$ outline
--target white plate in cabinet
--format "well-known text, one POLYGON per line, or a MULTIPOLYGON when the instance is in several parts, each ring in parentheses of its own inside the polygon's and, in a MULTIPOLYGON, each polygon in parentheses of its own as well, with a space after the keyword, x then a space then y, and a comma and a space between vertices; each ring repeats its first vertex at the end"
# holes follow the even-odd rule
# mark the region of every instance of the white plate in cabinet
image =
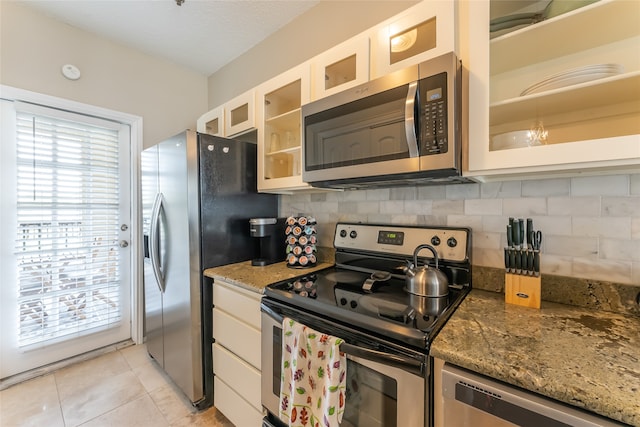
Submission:
POLYGON ((369 37, 361 35, 346 41, 328 50, 312 59, 312 100, 316 100, 369 81, 369 37))
POLYGON ((600 0, 594 3, 552 18, 494 38, 490 42, 490 70, 493 75, 558 58, 562 58, 577 52, 586 51, 597 46, 602 46, 637 36, 640 25, 640 6, 636 0, 600 0))
POLYGON ((241 358, 245 360, 259 370, 261 370, 261 335, 260 330, 253 327, 228 314, 214 307, 213 312, 213 336, 216 342, 222 345, 241 358))
POLYGON ((375 28, 372 38, 371 57, 371 80, 393 72, 452 51, 456 52, 455 36, 457 31, 455 16, 459 1, 429 1, 425 0, 411 7, 375 28))
POLYGON ((258 427, 262 426, 262 422, 263 416, 262 412, 257 410, 240 396, 223 381, 216 376, 214 379, 214 406, 232 422, 236 427, 258 427))
POLYGON ((213 346, 213 365, 215 375, 225 382, 257 410, 261 410, 261 373, 254 367, 242 360, 219 344, 215 343, 213 346))
POLYGON ((225 132, 225 136, 230 137, 241 134, 253 129, 255 126, 255 90, 250 90, 224 104, 225 132))
POLYGON ((467 176, 473 176, 482 181, 491 179, 566 176, 589 173, 610 172, 627 172, 637 170, 640 161, 640 1, 601 0, 562 15, 489 39, 490 1, 465 2, 464 16, 470 17, 460 40, 465 47, 462 62, 468 66, 470 75, 468 92, 469 102, 469 151, 467 176), (553 75, 599 64, 619 64, 623 69, 622 73, 589 80, 581 78, 567 79, 571 84, 521 96, 526 88, 553 75), (492 139, 519 131, 536 133, 543 136, 542 143, 536 143, 502 146, 493 145, 492 139), (576 33, 577 37, 565 37, 576 33))
POLYGON ((311 86, 310 82, 310 62, 306 62, 301 65, 291 69, 259 86, 257 90, 257 119, 260 124, 258 128, 258 191, 288 194, 294 190, 310 189, 310 186, 302 181, 302 152, 301 145, 302 137, 301 114, 301 106, 310 101, 311 86))
POLYGON ((224 108, 221 106, 216 108, 209 111, 201 116, 197 121, 197 132, 204 133, 215 136, 224 136, 224 108))
POLYGON ((217 309, 222 310, 248 324, 258 330, 261 329, 260 307, 261 295, 255 292, 246 290, 218 279, 215 279, 213 287, 213 304, 217 309))

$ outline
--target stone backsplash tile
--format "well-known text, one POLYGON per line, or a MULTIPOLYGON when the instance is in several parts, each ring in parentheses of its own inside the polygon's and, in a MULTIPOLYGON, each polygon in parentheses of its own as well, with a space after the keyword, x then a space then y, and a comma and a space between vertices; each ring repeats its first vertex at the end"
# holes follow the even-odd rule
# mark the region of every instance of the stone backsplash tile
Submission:
POLYGON ((522 181, 522 196, 527 197, 535 197, 546 196, 544 197, 555 196, 570 195, 571 191, 571 185, 569 180, 565 179, 549 179, 545 180, 540 180, 522 181))
POLYGON ((571 196, 599 195, 606 194, 611 196, 614 195, 618 195, 623 196, 629 194, 629 175, 614 175, 612 176, 601 176, 579 177, 571 179, 571 196))
POLYGON ((336 223, 342 221, 441 226, 467 226, 473 229, 473 263, 483 267, 503 268, 503 248, 506 244, 506 225, 509 217, 533 218, 535 228, 543 232, 541 273, 586 279, 610 281, 640 287, 640 174, 607 176, 563 178, 450 185, 416 186, 363 190, 308 193, 281 196, 280 211, 282 216, 301 212, 313 215, 318 219, 319 238, 323 245, 331 246, 336 223))
POLYGON ((581 216, 600 216, 601 208, 600 197, 593 197, 549 197, 547 205, 548 213, 550 215, 581 216))

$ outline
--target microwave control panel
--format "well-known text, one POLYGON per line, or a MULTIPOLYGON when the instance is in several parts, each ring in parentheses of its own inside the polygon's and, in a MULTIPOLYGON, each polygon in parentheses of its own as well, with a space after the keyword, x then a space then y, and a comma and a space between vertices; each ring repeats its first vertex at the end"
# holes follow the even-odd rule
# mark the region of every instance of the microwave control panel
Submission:
POLYGON ((420 133, 420 156, 442 154, 448 152, 448 119, 447 114, 448 108, 447 101, 448 97, 447 92, 447 73, 442 73, 419 80, 419 90, 419 94, 418 98, 420 105, 419 109, 420 115, 419 131, 420 133))

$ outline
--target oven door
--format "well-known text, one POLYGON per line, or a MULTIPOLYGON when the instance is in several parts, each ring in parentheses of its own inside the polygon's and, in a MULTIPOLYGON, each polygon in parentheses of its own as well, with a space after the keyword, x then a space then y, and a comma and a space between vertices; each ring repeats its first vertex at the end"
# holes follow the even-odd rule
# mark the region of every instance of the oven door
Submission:
POLYGON ((272 425, 276 426, 283 425, 282 421, 278 420, 281 373, 282 341, 282 320, 284 315, 317 330, 344 339, 341 349, 347 355, 347 385, 345 410, 341 424, 342 427, 380 427, 425 426, 429 410, 427 380, 430 370, 427 355, 378 340, 372 340, 370 336, 272 301, 263 300, 262 307, 262 404, 269 412, 271 421, 265 421, 265 426, 272 425))

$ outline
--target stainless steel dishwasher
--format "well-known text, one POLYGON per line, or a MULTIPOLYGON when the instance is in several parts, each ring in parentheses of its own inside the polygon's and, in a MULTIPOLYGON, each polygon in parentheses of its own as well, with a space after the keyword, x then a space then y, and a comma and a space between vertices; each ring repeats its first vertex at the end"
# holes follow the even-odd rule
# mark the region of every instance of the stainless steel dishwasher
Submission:
POLYGON ((442 372, 443 425, 447 427, 502 427, 512 426, 535 427, 566 427, 623 426, 618 423, 538 395, 445 363, 442 372))

